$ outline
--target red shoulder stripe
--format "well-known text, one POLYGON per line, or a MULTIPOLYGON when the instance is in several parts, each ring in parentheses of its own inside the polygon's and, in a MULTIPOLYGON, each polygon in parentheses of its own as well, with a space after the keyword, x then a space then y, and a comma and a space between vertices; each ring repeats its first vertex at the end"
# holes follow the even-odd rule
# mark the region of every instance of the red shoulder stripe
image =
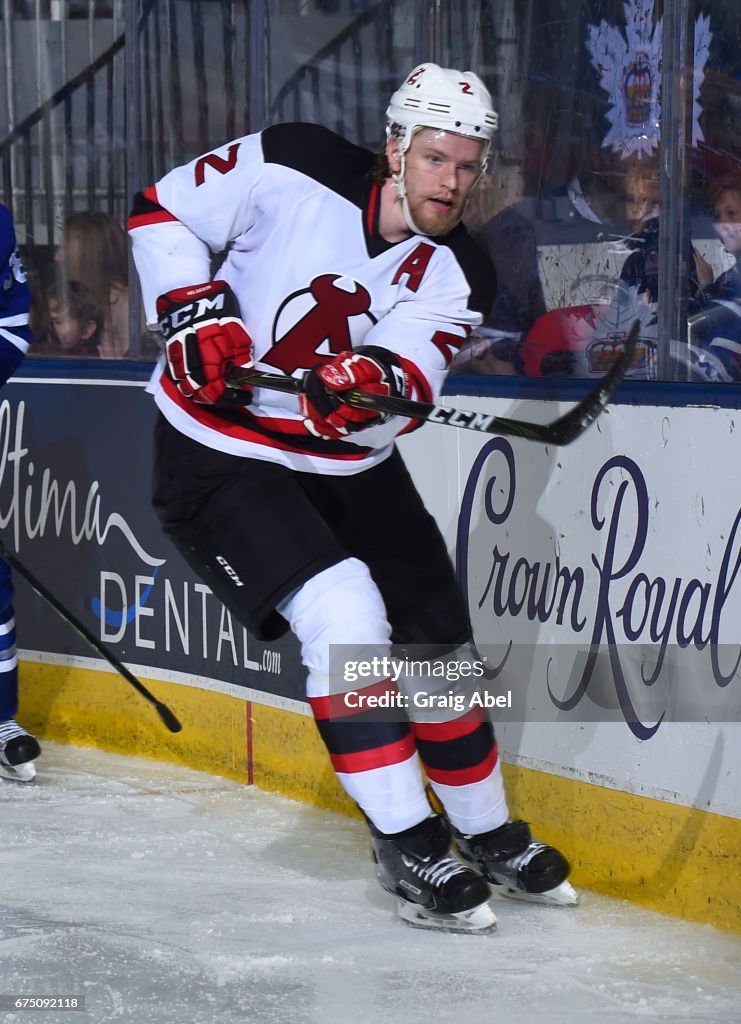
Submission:
POLYGON ((127 225, 129 230, 148 225, 160 223, 177 223, 177 219, 159 203, 156 186, 150 186, 135 196, 133 207, 127 225))
POLYGON ((177 218, 162 208, 160 211, 147 214, 134 215, 129 218, 127 224, 128 230, 132 230, 144 226, 161 223, 178 223, 177 218))

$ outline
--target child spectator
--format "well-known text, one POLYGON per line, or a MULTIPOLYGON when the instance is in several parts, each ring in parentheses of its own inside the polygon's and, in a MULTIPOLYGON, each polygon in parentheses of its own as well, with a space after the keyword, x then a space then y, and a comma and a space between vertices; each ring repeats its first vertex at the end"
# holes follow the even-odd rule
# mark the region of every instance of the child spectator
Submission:
POLYGON ((692 344, 710 353, 720 361, 729 379, 735 382, 741 381, 741 273, 738 262, 741 251, 741 175, 729 175, 717 180, 711 187, 709 194, 716 231, 728 254, 736 260, 704 290, 705 304, 697 313, 689 318, 689 334, 692 344))
POLYGON ((128 271, 128 246, 126 236, 122 228, 110 214, 100 211, 85 211, 72 214, 67 218, 56 259, 63 269, 65 278, 83 283, 103 313, 103 326, 99 340, 99 355, 103 358, 125 358, 129 350, 128 271))
POLYGON ((99 343, 104 321, 103 313, 86 286, 77 281, 70 281, 60 285, 54 285, 47 291, 47 297, 50 320, 50 345, 60 349, 59 354, 67 356, 99 356, 99 343))
POLYGON ((710 196, 716 232, 727 252, 736 259, 736 263, 718 277, 706 291, 707 297, 713 299, 728 299, 737 301, 741 299, 741 275, 738 264, 738 258, 741 253, 741 175, 729 175, 716 181, 710 191, 710 196))
MULTIPOLYGON (((651 305, 658 301, 660 189, 658 166, 652 160, 635 162, 626 172, 624 185, 625 193, 625 215, 631 233, 626 242, 631 251, 621 271, 621 281, 636 288, 637 292, 651 305)), ((703 303, 702 289, 712 281, 712 269, 695 249, 691 246, 689 265, 687 310, 690 314, 696 312, 703 303)))

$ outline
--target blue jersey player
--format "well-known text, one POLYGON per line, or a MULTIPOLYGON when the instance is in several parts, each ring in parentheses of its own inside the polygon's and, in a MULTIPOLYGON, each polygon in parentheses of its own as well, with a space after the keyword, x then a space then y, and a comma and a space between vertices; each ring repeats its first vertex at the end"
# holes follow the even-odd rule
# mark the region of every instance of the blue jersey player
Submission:
MULTIPOLYGON (((41 754, 37 740, 13 720, 18 706, 18 675, 13 602, 14 593, 10 567, 4 559, 0 559, 0 777, 29 783, 35 776, 34 760, 41 754)), ((30 296, 22 263, 18 251, 11 212, 0 203, 0 384, 4 384, 17 369, 28 349, 31 339, 29 320, 30 296)))

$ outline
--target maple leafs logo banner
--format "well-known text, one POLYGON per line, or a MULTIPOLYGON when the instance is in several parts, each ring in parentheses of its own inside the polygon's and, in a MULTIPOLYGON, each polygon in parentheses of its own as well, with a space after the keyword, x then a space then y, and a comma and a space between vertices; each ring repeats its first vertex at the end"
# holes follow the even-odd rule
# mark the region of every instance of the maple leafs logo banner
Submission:
MULTIPOLYGON (((625 19, 624 31, 602 20, 598 26, 589 25, 587 43, 592 63, 600 74, 600 85, 611 99, 607 113, 610 127, 602 143, 603 148, 610 148, 625 159, 633 155, 650 156, 659 145, 661 131, 662 19, 654 20, 654 0, 628 0, 624 5, 625 19)), ((692 145, 704 139, 699 122, 701 111, 699 96, 712 37, 709 26, 710 19, 701 15, 695 21, 694 55, 692 145)))

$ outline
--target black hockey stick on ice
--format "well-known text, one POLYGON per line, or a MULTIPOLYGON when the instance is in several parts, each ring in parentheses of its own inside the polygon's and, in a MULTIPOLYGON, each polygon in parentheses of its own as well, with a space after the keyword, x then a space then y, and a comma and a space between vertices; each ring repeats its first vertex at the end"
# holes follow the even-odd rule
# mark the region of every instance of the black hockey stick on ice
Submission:
MULTIPOLYGON (((493 434, 512 436, 556 446, 568 445, 583 433, 598 417, 611 400, 631 363, 640 327, 640 321, 635 319, 625 340, 623 350, 613 365, 592 391, 567 413, 548 424, 540 424, 482 413, 445 407, 398 397, 379 396, 354 389, 342 395, 346 404, 359 408, 369 409, 391 415, 398 415, 493 434)), ((235 388, 251 385, 296 394, 303 392, 303 381, 299 378, 257 371, 240 372, 236 366, 227 379, 228 386, 235 388)))
POLYGON ((4 558, 55 611, 94 649, 115 668, 118 673, 145 699, 154 706, 160 718, 169 731, 176 733, 182 730, 182 725, 172 711, 155 697, 129 670, 124 664, 103 645, 96 638, 26 567, 13 553, 8 550, 0 538, 0 557, 4 558))

